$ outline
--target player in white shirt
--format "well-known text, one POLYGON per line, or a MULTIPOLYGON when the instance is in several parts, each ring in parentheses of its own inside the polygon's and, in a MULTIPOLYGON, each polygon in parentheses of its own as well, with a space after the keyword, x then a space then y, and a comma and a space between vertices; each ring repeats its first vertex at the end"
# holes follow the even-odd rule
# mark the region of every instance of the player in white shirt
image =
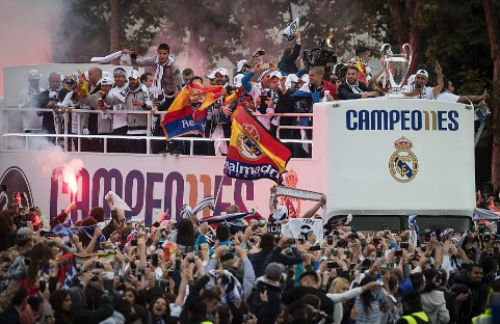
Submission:
POLYGON ((437 76, 437 80, 438 84, 434 87, 427 86, 429 75, 427 71, 423 69, 418 70, 415 75, 415 81, 413 85, 407 85, 403 87, 402 91, 403 95, 420 99, 424 99, 431 100, 435 99, 441 92, 444 86, 444 81, 441 67, 438 61, 436 61, 435 66, 435 71, 437 76))

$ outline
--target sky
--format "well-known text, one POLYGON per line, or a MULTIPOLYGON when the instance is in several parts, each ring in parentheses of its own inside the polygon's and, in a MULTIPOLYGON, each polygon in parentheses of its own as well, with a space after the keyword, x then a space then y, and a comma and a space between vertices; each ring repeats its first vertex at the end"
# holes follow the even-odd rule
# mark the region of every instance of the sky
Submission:
POLYGON ((62 0, 0 0, 0 46, 1 50, 0 59, 0 97, 3 97, 4 90, 3 83, 3 67, 47 63, 52 62, 51 39, 51 33, 56 27, 60 20, 60 4, 62 0))

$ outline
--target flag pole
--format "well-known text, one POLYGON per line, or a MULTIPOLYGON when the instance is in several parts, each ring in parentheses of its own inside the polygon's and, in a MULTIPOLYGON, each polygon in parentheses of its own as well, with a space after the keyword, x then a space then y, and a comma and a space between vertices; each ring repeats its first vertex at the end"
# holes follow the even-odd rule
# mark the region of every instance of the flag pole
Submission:
MULTIPOLYGON (((226 175, 224 173, 219 184, 215 197, 214 202, 216 207, 217 203, 218 197, 221 191, 222 185, 226 175)), ((214 206, 214 216, 215 214, 215 209, 216 209, 214 206)))

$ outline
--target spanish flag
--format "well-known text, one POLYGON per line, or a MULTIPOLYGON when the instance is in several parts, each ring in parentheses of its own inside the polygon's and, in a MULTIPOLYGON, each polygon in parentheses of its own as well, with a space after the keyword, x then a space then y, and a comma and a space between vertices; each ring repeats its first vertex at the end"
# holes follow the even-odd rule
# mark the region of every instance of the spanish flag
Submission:
POLYGON ((223 87, 219 86, 205 86, 197 84, 192 84, 185 87, 177 96, 170 106, 161 123, 167 140, 176 137, 189 134, 199 134, 203 133, 203 125, 207 115, 207 108, 211 105, 220 97, 224 94, 223 87), (191 98, 195 98, 199 99, 203 96, 203 102, 196 111, 191 104, 191 98))
POLYGON ((357 58, 354 65, 359 71, 358 77, 358 81, 366 84, 367 85, 368 85, 367 81, 366 68, 365 64, 360 60, 362 59, 357 58))
POLYGON ((291 156, 291 151, 282 143, 267 131, 263 125, 252 115, 250 111, 243 107, 239 107, 232 116, 232 123, 230 144, 224 168, 224 174, 230 177, 235 178, 249 180, 264 178, 268 178, 278 183, 281 183, 281 175, 286 172, 286 166, 291 156))

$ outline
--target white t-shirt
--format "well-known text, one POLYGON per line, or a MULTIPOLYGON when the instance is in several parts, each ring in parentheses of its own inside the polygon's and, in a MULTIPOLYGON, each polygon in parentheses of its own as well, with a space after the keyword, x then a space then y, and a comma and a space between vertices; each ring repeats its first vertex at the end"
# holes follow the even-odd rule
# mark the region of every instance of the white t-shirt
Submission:
MULTIPOLYGON (((436 99, 433 95, 433 89, 435 88, 431 87, 425 86, 422 90, 421 94, 413 97, 416 99, 423 99, 432 100, 436 99)), ((406 85, 402 87, 402 92, 405 93, 411 93, 415 90, 414 85, 406 85)))
POLYGON ((436 99, 438 101, 442 101, 446 102, 457 103, 459 98, 459 96, 448 92, 443 92, 439 94, 436 99))

